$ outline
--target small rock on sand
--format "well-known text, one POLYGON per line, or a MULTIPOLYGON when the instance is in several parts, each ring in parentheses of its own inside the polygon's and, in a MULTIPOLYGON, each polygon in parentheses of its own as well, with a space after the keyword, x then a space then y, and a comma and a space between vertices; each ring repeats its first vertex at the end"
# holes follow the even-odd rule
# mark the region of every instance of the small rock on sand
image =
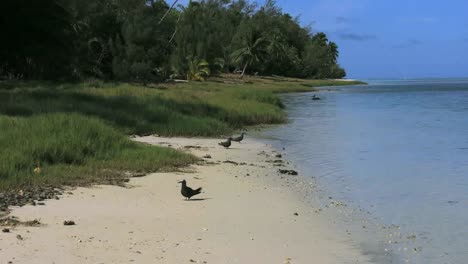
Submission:
POLYGON ((75 222, 71 220, 66 220, 66 222, 65 220, 63 224, 66 226, 70 226, 75 225, 75 222))
POLYGON ((281 174, 294 175, 298 175, 298 172, 294 170, 289 170, 279 169, 279 171, 281 174))

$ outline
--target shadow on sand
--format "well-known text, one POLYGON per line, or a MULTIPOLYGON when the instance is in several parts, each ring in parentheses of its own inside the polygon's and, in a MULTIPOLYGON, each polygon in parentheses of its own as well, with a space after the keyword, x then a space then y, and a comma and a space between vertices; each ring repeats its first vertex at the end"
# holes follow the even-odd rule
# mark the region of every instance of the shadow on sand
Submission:
POLYGON ((184 200, 187 201, 195 201, 193 202, 200 201, 209 200, 213 198, 193 198, 195 199, 184 200))

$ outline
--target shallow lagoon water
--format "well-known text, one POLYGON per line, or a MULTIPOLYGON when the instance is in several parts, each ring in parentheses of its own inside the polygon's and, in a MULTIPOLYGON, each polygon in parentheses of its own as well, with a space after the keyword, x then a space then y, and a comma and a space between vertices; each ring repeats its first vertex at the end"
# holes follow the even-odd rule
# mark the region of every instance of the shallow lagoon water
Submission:
POLYGON ((324 100, 314 101, 311 93, 282 95, 291 123, 262 132, 263 136, 276 139, 275 144, 279 147, 285 147, 289 159, 293 160, 308 175, 312 175, 334 198, 370 212, 373 217, 386 226, 398 226, 400 232, 415 242, 398 249, 408 251, 405 258, 411 263, 467 263, 468 259, 468 80, 417 80, 413 81, 371 81, 368 86, 355 86, 325 89, 318 95, 324 100))

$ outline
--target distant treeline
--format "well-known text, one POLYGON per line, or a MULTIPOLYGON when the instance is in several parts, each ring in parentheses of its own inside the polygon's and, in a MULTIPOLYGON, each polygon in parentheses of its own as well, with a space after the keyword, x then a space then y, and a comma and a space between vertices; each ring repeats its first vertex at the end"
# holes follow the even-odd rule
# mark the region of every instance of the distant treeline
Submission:
POLYGON ((3 36, 0 42, 0 77, 19 79, 46 79, 53 80, 94 78, 112 80, 146 82, 161 81, 170 78, 182 78, 192 80, 202 80, 211 74, 231 72, 266 75, 277 75, 306 78, 343 78, 346 72, 337 64, 338 48, 334 42, 329 41, 324 33, 312 33, 311 27, 301 27, 297 18, 285 13, 271 0, 260 6, 245 0, 212 0, 192 1, 186 6, 178 5, 178 1, 146 0, 0 0, 0 26, 3 36))

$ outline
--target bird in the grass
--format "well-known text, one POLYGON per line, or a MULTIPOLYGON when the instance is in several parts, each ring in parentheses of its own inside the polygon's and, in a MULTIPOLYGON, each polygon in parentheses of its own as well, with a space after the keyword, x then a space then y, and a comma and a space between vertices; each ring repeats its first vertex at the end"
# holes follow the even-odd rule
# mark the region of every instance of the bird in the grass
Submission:
POLYGON ((201 193, 202 188, 201 187, 195 190, 194 190, 186 185, 186 180, 182 180, 184 181, 177 182, 182 184, 181 191, 182 196, 184 196, 187 200, 191 198, 191 197, 201 193))
POLYGON ((231 146, 231 142, 232 138, 230 137, 226 140, 228 141, 217 143, 220 145, 226 148, 229 148, 231 146))
POLYGON ((34 169, 33 172, 36 174, 40 174, 42 171, 42 169, 39 162, 35 162, 37 163, 37 165, 34 169))
POLYGON ((241 133, 241 135, 237 137, 233 138, 232 137, 232 141, 239 142, 241 142, 244 138, 245 133, 241 133))

